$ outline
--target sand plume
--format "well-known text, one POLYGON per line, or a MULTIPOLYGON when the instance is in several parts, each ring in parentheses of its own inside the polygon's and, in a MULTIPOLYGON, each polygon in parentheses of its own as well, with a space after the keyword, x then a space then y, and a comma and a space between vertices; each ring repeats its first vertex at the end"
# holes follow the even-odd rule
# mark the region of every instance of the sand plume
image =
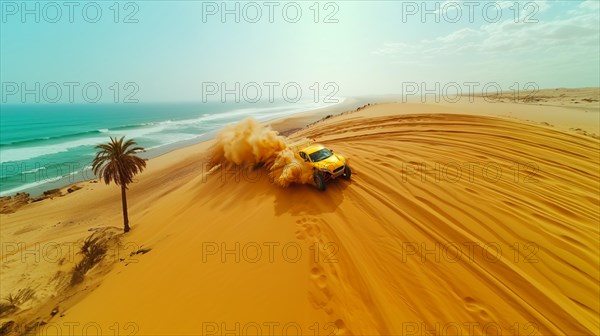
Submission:
POLYGON ((279 152, 287 147, 284 137, 279 135, 278 132, 260 124, 254 118, 248 118, 238 123, 227 126, 217 134, 215 144, 213 150, 212 162, 216 164, 219 163, 231 163, 237 165, 245 165, 268 164, 272 163, 278 152, 279 152))
POLYGON ((286 187, 293 183, 308 184, 313 182, 313 173, 311 165, 307 163, 296 153, 291 148, 287 148, 279 152, 274 162, 270 168, 270 177, 272 178, 273 182, 282 187, 286 187))
POLYGON ((254 167, 263 167, 269 172, 269 176, 276 185, 286 187, 293 183, 307 184, 313 181, 312 167, 308 164, 293 150, 288 146, 289 140, 269 127, 262 125, 252 118, 248 118, 238 123, 227 126, 217 134, 212 151, 211 165, 235 165, 247 168, 254 167))
MULTIPOLYGON (((78 323, 71 334, 81 334, 88 323, 100 326, 105 333, 113 333, 116 322, 121 333, 131 333, 132 321, 142 335, 221 335, 234 330, 276 335, 286 334, 285 326, 298 326, 298 334, 379 335, 469 334, 536 335, 599 335, 598 212, 598 151, 600 143, 596 138, 548 126, 504 118, 461 113, 499 113, 537 110, 530 119, 562 117, 549 112, 561 111, 566 118, 588 118, 586 112, 568 108, 514 104, 489 104, 482 102, 470 105, 385 104, 330 118, 293 134, 315 139, 353 157, 352 167, 358 172, 351 183, 333 183, 327 193, 316 193, 313 188, 274 189, 268 179, 258 179, 253 183, 223 183, 220 179, 197 174, 209 157, 209 142, 157 157, 132 188, 132 219, 140 226, 124 237, 120 254, 109 273, 85 277, 103 282, 72 298, 60 297, 60 314, 49 316, 55 305, 39 307, 37 316, 47 324, 37 333, 55 333, 55 325, 69 334, 71 323, 78 323), (142 245, 153 249, 151 253, 130 255, 142 245), (296 243, 302 248, 297 262, 294 258, 296 243)), ((12 293, 29 285, 22 276, 48 279, 56 273, 57 263, 38 264, 33 243, 86 238, 89 229, 120 221, 121 199, 111 186, 86 183, 82 191, 24 206, 11 215, 0 214, 2 243, 27 242, 27 249, 4 255, 0 278, 3 292, 12 293)), ((273 157, 269 168, 286 167, 285 148, 273 157)))

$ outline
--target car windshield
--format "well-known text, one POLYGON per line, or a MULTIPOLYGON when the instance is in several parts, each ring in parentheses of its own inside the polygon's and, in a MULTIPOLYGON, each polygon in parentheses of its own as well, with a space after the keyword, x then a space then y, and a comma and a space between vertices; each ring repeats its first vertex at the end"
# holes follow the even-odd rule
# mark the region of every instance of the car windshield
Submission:
POLYGON ((333 155, 331 151, 329 149, 325 148, 322 149, 317 151, 313 153, 309 154, 310 157, 313 162, 318 162, 328 158, 333 155))

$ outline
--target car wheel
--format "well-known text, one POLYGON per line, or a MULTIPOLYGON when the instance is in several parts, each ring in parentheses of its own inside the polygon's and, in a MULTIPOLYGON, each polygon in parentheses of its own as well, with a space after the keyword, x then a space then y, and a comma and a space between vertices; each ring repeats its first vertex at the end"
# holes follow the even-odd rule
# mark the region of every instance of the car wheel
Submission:
POLYGON ((349 180, 351 179, 351 176, 352 172, 350 167, 348 166, 346 166, 343 176, 344 179, 349 180))
POLYGON ((314 179, 317 189, 320 191, 324 191, 326 190, 326 186, 324 178, 325 177, 321 174, 323 173, 317 173, 314 175, 314 179))

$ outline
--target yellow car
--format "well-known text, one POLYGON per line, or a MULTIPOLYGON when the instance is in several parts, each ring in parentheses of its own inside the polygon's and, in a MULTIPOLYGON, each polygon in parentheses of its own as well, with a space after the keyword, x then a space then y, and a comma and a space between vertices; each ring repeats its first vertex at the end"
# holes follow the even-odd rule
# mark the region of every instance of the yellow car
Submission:
POLYGON ((319 144, 313 144, 298 151, 299 156, 313 166, 314 174, 314 180, 319 191, 324 191, 326 188, 326 182, 341 176, 346 180, 350 180, 351 176, 351 169, 343 156, 333 153, 333 150, 327 148, 319 144))

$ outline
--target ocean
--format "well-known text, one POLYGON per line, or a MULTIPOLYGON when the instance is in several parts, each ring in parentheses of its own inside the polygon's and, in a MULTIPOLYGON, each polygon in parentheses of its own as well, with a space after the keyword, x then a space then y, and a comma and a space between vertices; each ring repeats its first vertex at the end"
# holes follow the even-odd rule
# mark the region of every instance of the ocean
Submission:
POLYGON ((95 146, 109 141, 109 136, 132 138, 147 151, 140 156, 150 158, 178 148, 210 138, 222 127, 250 116, 260 121, 265 121, 301 112, 325 107, 311 102, 299 103, 226 103, 215 102, 211 103, 103 104, 66 104, 62 105, 42 104, 3 105, 0 114, 0 196, 12 195, 18 192, 28 192, 34 197, 46 190, 63 187, 76 182, 95 178, 91 170, 91 162, 95 155, 95 146))

